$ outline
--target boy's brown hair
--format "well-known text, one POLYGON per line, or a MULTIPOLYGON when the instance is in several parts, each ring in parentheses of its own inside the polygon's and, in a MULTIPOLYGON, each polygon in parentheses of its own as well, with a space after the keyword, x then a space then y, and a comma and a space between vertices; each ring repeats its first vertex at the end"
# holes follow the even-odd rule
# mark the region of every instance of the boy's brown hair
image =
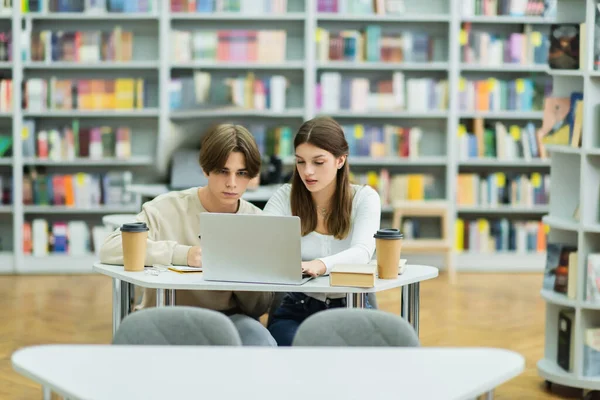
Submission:
POLYGON ((241 152, 245 157, 246 170, 250 179, 254 178, 260 173, 261 163, 261 157, 255 140, 253 136, 247 129, 240 125, 228 124, 220 124, 209 129, 202 140, 199 161, 200 165, 208 176, 211 172, 219 171, 224 168, 228 158, 232 152, 241 152))

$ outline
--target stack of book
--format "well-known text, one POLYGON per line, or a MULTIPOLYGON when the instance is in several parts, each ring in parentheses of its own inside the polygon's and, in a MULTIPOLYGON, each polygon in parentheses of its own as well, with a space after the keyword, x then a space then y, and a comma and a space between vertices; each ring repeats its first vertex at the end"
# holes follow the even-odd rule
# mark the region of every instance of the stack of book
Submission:
POLYGON ((60 79, 53 77, 49 79, 33 78, 25 80, 25 90, 24 97, 26 110, 36 112, 48 110, 122 110, 143 109, 146 102, 144 87, 146 83, 142 78, 135 79, 129 78, 107 79, 60 79))
POLYGON ((421 128, 417 126, 411 127, 404 127, 388 124, 382 126, 355 124, 353 125, 342 125, 349 147, 349 155, 353 156, 380 157, 388 157, 415 158, 419 156, 420 152, 419 147, 422 137, 422 132, 421 128))
POLYGON ((548 35, 532 28, 529 24, 525 25, 523 33, 514 32, 507 35, 496 34, 484 31, 472 31, 472 23, 464 23, 460 34, 461 44, 461 61, 470 64, 499 66, 504 64, 535 65, 547 65, 550 43, 548 35))
POLYGON ((530 207, 537 205, 547 205, 549 202, 550 174, 532 173, 529 177, 525 174, 508 174, 500 172, 484 175, 469 173, 459 173, 457 180, 457 205, 462 206, 473 206, 496 207, 504 205, 530 207))
POLYGON ((29 0, 22 0, 22 10, 24 13, 33 12, 68 12, 91 13, 102 13, 106 12, 125 13, 148 12, 152 11, 152 7, 155 1, 149 0, 95 0, 83 1, 29 0))
POLYGON ((541 110, 541 105, 535 100, 541 98, 548 89, 546 85, 541 85, 533 80, 526 78, 511 80, 501 80, 496 78, 492 78, 480 80, 468 80, 463 77, 459 79, 459 110, 464 111, 536 111, 541 110))
POLYGON ((537 135, 537 129, 533 123, 528 123, 524 126, 520 126, 515 124, 508 126, 500 122, 496 122, 492 125, 485 126, 483 118, 475 118, 473 121, 473 128, 468 131, 466 124, 459 124, 458 131, 458 144, 459 160, 478 159, 488 158, 502 160, 521 160, 529 161, 535 158, 540 158, 546 152, 540 150, 544 143, 539 143, 537 135))
POLYGON ((176 63, 195 61, 216 61, 221 63, 234 62, 281 63, 286 60, 286 46, 287 34, 285 30, 251 30, 231 29, 214 31, 207 30, 197 31, 175 30, 171 31, 171 59, 176 63))
POLYGON ((37 257, 43 257, 50 254, 76 256, 85 256, 94 253, 98 254, 100 248, 105 238, 110 233, 105 226, 93 226, 90 233, 90 228, 86 222, 77 220, 50 222, 45 219, 37 218, 30 221, 25 221, 22 228, 23 236, 23 254, 31 254, 37 257))
POLYGON ((288 81, 284 76, 278 75, 260 79, 250 72, 246 76, 221 79, 213 79, 212 73, 196 71, 191 77, 172 78, 169 87, 169 101, 171 110, 187 110, 202 107, 214 107, 233 106, 247 109, 264 110, 269 110, 280 113, 286 109, 286 96, 288 81))
POLYGON ((320 81, 316 88, 316 102, 317 110, 327 113, 336 112, 342 110, 348 110, 357 112, 378 111, 391 111, 404 110, 418 112, 425 112, 433 110, 446 110, 448 106, 448 81, 429 78, 415 78, 405 79, 404 74, 400 72, 394 72, 389 80, 371 81, 367 78, 350 78, 344 77, 338 72, 325 72, 321 74, 320 81))
POLYGON ((327 13, 354 14, 377 14, 381 15, 390 14, 400 14, 406 11, 405 0, 378 0, 374 1, 354 0, 317 0, 317 11, 327 13))
POLYGON ((425 62, 437 60, 442 52, 443 40, 422 32, 411 32, 407 31, 395 34, 383 34, 381 25, 367 25, 363 32, 356 30, 330 31, 323 28, 317 28, 316 35, 316 41, 317 61, 337 61, 400 62, 425 62))
POLYGON ((244 14, 252 14, 265 13, 279 14, 287 12, 287 0, 170 0, 170 8, 171 12, 194 12, 203 13, 226 12, 236 12, 244 14))
POLYGON ((547 234, 546 226, 540 221, 510 221, 506 218, 502 218, 498 220, 492 220, 481 218, 470 220, 459 218, 455 222, 455 250, 459 252, 485 253, 504 252, 532 253, 541 252, 545 252, 546 248, 547 234))
POLYGON ((109 126, 81 127, 79 120, 74 120, 70 125, 48 129, 36 129, 35 120, 24 120, 23 125, 22 137, 23 143, 22 148, 24 157, 36 158, 41 160, 64 161, 74 160, 78 158, 86 158, 97 160, 110 158, 127 159, 131 158, 131 127, 123 126, 114 128, 109 126))
POLYGON ((57 206, 63 206, 81 209, 88 209, 102 205, 109 206, 133 206, 133 196, 126 189, 132 182, 132 175, 131 171, 115 172, 109 172, 101 174, 78 173, 74 174, 47 174, 37 170, 31 170, 23 176, 23 204, 28 205, 57 206))
POLYGON ((73 62, 125 61, 132 61, 134 41, 132 32, 124 31, 120 26, 116 26, 111 32, 98 30, 88 31, 54 31, 46 30, 24 33, 24 38, 31 37, 31 45, 25 49, 25 60, 44 62, 56 62, 60 61, 73 62))

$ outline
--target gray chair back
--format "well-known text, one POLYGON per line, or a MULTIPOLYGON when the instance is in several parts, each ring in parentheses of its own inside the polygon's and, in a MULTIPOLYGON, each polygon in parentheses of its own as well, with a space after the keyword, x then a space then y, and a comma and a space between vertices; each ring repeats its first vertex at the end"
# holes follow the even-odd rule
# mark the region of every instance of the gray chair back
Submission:
POLYGON ((230 346, 241 346, 241 340, 238 332, 232 321, 225 315, 216 311, 194 307, 172 306, 173 307, 150 308, 134 312, 123 319, 113 338, 113 344, 122 345, 207 345, 230 346))
POLYGON ((293 346, 343 346, 374 347, 379 346, 412 347, 419 346, 419 339, 411 325, 399 316, 378 310, 360 309, 332 309, 316 313, 308 318, 301 324, 293 341, 293 346))

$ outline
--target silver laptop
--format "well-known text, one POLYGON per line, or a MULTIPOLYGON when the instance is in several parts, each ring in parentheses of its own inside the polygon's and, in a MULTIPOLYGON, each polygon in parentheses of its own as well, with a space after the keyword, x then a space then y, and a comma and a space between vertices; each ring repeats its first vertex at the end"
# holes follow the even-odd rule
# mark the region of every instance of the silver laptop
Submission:
POLYGON ((303 275, 301 268, 301 238, 300 221, 299 217, 283 216, 231 214, 222 213, 201 213, 200 218, 200 240, 202 251, 202 262, 204 280, 278 284, 300 285, 312 278, 303 275))

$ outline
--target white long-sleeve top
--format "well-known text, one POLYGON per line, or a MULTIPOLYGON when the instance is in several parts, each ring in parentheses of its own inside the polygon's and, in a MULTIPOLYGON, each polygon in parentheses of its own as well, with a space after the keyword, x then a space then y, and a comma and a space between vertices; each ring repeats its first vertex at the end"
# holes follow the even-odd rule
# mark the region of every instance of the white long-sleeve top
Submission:
MULTIPOLYGON (((378 194, 371 186, 352 185, 353 196, 351 216, 351 224, 348 236, 341 240, 335 239, 333 235, 325 235, 314 231, 301 238, 301 251, 302 261, 321 260, 327 268, 326 275, 330 272, 333 266, 337 264, 367 264, 371 259, 375 250, 375 242, 374 235, 380 227, 381 209, 381 202, 378 194)), ((285 184, 271 197, 263 210, 264 214, 287 216, 292 216, 290 199, 291 193, 291 184, 285 184)), ((335 298, 344 297, 344 294, 311 293, 310 296, 323 301, 327 298, 335 298)))

